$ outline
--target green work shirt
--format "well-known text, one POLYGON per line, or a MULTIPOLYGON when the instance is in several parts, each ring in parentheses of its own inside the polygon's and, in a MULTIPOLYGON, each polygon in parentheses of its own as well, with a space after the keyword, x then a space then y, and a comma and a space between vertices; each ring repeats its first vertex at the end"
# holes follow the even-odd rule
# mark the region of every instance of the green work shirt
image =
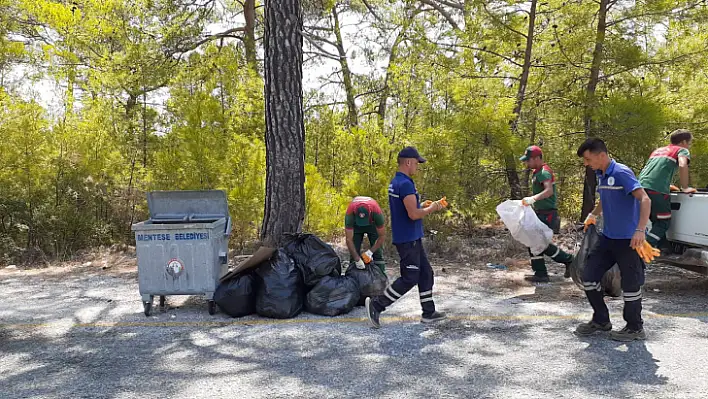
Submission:
POLYGON ((670 186, 675 174, 679 167, 678 162, 679 157, 687 157, 690 161, 690 153, 688 149, 675 145, 658 148, 652 153, 647 163, 640 173, 639 177, 639 181, 643 188, 666 194, 670 194, 670 186))
POLYGON ((346 211, 345 218, 345 228, 348 230, 353 230, 356 232, 364 232, 368 231, 370 226, 374 226, 376 228, 382 228, 385 224, 385 220, 381 209, 378 203, 373 198, 360 196, 355 198, 349 205, 346 211), (360 210, 365 212, 363 214, 359 215, 360 210))
POLYGON ((533 206, 535 210, 552 210, 557 209, 557 198, 555 176, 551 168, 547 164, 543 164, 542 167, 533 171, 532 184, 532 192, 534 196, 544 191, 544 182, 548 180, 552 181, 553 191, 552 196, 535 202, 533 206))

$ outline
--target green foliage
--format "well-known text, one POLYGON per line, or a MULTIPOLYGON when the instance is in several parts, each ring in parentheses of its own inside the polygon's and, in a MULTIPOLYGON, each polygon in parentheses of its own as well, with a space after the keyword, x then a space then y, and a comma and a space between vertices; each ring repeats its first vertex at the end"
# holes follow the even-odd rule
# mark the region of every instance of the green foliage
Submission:
MULTIPOLYGON (((422 199, 448 198, 451 208, 426 220, 426 228, 449 233, 466 232, 476 225, 496 221, 495 206, 509 196, 508 168, 516 166, 522 185, 527 183, 521 163, 513 163, 530 143, 540 144, 558 179, 559 209, 566 220, 577 218, 581 202, 584 169, 574 152, 588 131, 606 140, 613 156, 639 171, 652 149, 667 144, 666 133, 686 126, 696 134, 690 176, 695 187, 708 185, 708 8, 689 0, 612 2, 594 94, 587 94, 597 36, 598 2, 554 0, 538 2, 526 85, 520 90, 526 52, 530 1, 469 0, 462 9, 434 0, 440 9, 417 2, 371 0, 367 1, 309 0, 303 3, 306 31, 304 77, 311 83, 313 74, 322 74, 322 88, 310 86, 305 96, 306 154, 306 229, 327 238, 341 234, 345 208, 354 195, 372 196, 388 212, 387 186, 396 171, 396 154, 404 145, 414 145, 430 160, 415 178, 422 199), (346 96, 355 99, 358 125, 351 127, 346 96), (352 71, 351 84, 343 84, 340 50, 352 71), (330 23, 336 10, 344 40, 339 43, 330 23)), ((47 0, 0 1, 0 261, 32 260, 36 253, 65 258, 83 247, 132 242, 131 224, 146 217, 145 192, 160 189, 222 189, 227 192, 234 225, 233 243, 241 247, 258 237, 265 199, 265 130, 262 65, 248 64, 241 31, 214 32, 223 26, 240 27, 229 16, 243 14, 241 1, 212 7, 213 2, 94 0, 59 2, 47 0), (26 89, 35 82, 60 87, 58 99, 44 109, 26 89)), ((262 9, 256 6, 255 39, 262 37, 262 9)))

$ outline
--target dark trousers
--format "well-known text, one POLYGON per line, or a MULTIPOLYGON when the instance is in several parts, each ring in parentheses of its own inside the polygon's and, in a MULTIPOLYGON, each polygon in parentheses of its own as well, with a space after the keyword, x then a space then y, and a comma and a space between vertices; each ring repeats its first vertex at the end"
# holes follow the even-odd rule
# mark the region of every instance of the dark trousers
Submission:
POLYGON ((666 236, 666 233, 670 226, 671 216, 671 204, 669 195, 650 190, 645 190, 651 200, 651 207, 650 220, 652 224, 651 230, 647 234, 646 239, 654 248, 659 248, 660 242, 664 240, 666 236))
POLYGON ((636 251, 630 247, 630 239, 610 239, 602 235, 595 246, 590 250, 583 276, 584 289, 588 299, 594 311, 593 320, 598 323, 610 322, 608 309, 604 301, 604 296, 601 281, 605 273, 617 262, 620 270, 624 302, 623 316, 629 328, 635 330, 641 330, 643 325, 641 314, 642 308, 642 287, 644 283, 644 264, 636 251))
MULTIPOLYGON (((371 225, 366 227, 355 226, 353 233, 353 241, 356 251, 360 254, 365 234, 367 236, 370 244, 370 248, 373 247, 378 240, 379 236, 375 226, 371 225)), ((385 269, 386 267, 383 254, 383 248, 379 248, 373 254, 373 263, 381 269, 381 271, 385 273, 385 269)), ((350 264, 354 264, 354 258, 350 256, 350 264)))
POLYGON ((382 312, 405 294, 417 284, 418 288, 423 315, 430 315, 435 312, 435 307, 432 296, 432 292, 434 283, 434 274, 420 239, 416 241, 395 245, 401 258, 400 267, 400 274, 402 275, 386 288, 383 295, 380 295, 373 299, 373 305, 378 311, 382 312))
MULTIPOLYGON (((529 253, 531 261, 531 266, 536 276, 543 277, 548 276, 547 268, 545 262, 544 255, 552 258, 555 262, 567 264, 572 262, 573 256, 561 250, 555 244, 551 243, 541 254, 537 255, 532 254, 529 248, 529 253)), ((536 213, 540 220, 545 224, 552 229, 555 234, 559 233, 560 225, 560 219, 557 210, 537 210, 536 213)))

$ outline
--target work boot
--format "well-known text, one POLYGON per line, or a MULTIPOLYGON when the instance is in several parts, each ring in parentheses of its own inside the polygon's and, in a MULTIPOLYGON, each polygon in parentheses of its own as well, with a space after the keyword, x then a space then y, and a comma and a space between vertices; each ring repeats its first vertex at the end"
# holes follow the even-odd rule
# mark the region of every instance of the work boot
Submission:
POLYGON ((609 322, 602 324, 596 322, 591 320, 589 322, 578 325, 575 331, 578 335, 584 336, 588 336, 593 334, 599 331, 612 331, 612 326, 611 322, 609 322))
POLYGON ((445 313, 436 311, 431 314, 428 315, 424 314, 421 319, 421 323, 430 323, 445 320, 447 317, 445 313))
POLYGON ((536 283, 549 283, 550 281, 549 276, 545 275, 546 276, 537 275, 533 275, 531 276, 525 276, 524 279, 531 282, 536 283))
POLYGON ((610 331, 610 338, 616 341, 626 342, 630 342, 636 340, 646 340, 646 334, 643 329, 635 330, 628 328, 630 327, 626 327, 621 330, 617 331, 610 331))
POLYGON ((368 318, 370 325, 374 328, 380 328, 379 318, 380 312, 376 310, 372 302, 372 297, 367 297, 365 301, 365 307, 368 318))

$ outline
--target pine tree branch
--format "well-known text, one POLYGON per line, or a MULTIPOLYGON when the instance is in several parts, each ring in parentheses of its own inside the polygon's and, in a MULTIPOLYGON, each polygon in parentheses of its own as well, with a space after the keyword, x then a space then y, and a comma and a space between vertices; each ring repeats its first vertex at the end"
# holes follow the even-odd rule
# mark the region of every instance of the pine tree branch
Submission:
POLYGON ((681 13, 691 10, 699 6, 706 4, 706 0, 699 0, 683 8, 676 10, 661 11, 647 12, 633 15, 631 14, 615 20, 608 22, 606 26, 609 28, 610 27, 628 20, 638 18, 654 16, 674 16, 681 13))
POLYGON ((362 0, 362 1, 365 6, 375 19, 379 21, 380 22, 384 22, 382 18, 375 12, 373 7, 371 6, 367 0, 362 0))
POLYGON ((184 47, 175 49, 173 54, 185 53, 196 49, 202 45, 217 39, 226 38, 233 38, 242 39, 241 36, 234 35, 234 33, 239 32, 245 32, 245 27, 238 27, 236 28, 228 29, 228 30, 208 36, 196 42, 184 47))
POLYGON ((689 57, 702 54, 708 53, 708 49, 704 49, 702 50, 693 52, 680 55, 670 59, 654 61, 649 61, 638 64, 621 70, 613 73, 604 75, 600 77, 600 80, 606 80, 614 76, 631 71, 635 69, 640 68, 646 66, 653 66, 670 65, 677 62, 689 57))
POLYGON ((434 0, 420 0, 420 2, 432 7, 440 13, 450 24, 455 30, 461 30, 460 28, 451 15, 439 4, 434 0))
POLYGON ((338 47, 337 43, 334 42, 326 38, 313 34, 303 31, 302 30, 302 35, 309 41, 307 42, 317 41, 325 43, 330 45, 334 47, 338 47))
POLYGON ((527 38, 527 35, 513 28, 509 25, 503 22, 501 19, 488 9, 486 3, 485 5, 484 3, 483 8, 485 11, 494 21, 508 30, 524 38, 527 38))

